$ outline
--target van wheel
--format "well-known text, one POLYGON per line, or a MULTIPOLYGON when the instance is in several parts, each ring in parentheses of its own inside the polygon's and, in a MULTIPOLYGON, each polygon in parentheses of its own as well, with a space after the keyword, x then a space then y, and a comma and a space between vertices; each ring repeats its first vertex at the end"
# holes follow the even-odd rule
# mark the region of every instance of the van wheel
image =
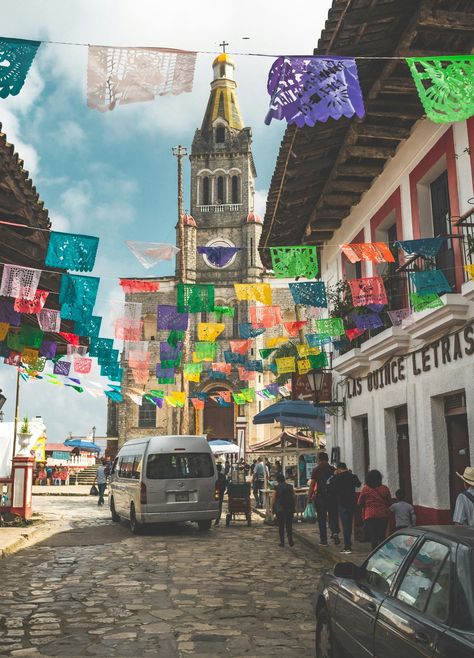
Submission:
POLYGON ((211 527, 212 523, 212 520, 200 520, 202 521, 198 521, 198 526, 200 531, 209 531, 211 527))
POLYGON ((141 533, 142 529, 142 524, 137 521, 134 504, 132 503, 130 507, 130 528, 132 533, 137 535, 141 533))
POLYGON ((115 498, 111 497, 110 502, 110 506, 111 518, 113 522, 118 522, 120 521, 120 517, 116 512, 115 508, 114 499, 115 498))

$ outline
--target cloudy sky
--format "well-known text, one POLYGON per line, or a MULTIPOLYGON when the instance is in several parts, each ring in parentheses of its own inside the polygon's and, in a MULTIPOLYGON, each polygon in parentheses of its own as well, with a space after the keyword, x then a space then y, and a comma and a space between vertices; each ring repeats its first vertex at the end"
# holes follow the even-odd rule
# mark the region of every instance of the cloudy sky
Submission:
MULTIPOLYGON (((211 64, 222 38, 229 42, 228 51, 237 53, 310 54, 315 46, 331 4, 330 0, 257 2, 249 0, 227 3, 204 0, 182 0, 176 3, 142 0, 24 0, 2 12, 1 36, 28 39, 111 45, 169 47, 211 52, 198 55, 193 93, 161 98, 153 102, 124 106, 104 114, 87 108, 85 99, 87 47, 42 43, 20 96, 0 101, 0 120, 10 142, 14 143, 50 213, 53 229, 100 236, 99 252, 93 274, 101 278, 95 314, 107 316, 112 303, 123 300, 117 280, 118 276, 163 275, 174 272, 170 263, 145 271, 124 245, 125 239, 173 243, 176 218, 176 163, 170 148, 180 143, 190 147, 195 129, 201 125, 212 77, 211 64)), ((264 213, 266 195, 284 127, 279 121, 265 127, 263 120, 267 109, 266 76, 273 59, 264 57, 235 56, 238 93, 245 124, 252 127, 257 171, 257 211, 264 213)), ((95 424, 98 436, 106 432, 105 398, 96 399, 65 388, 40 383, 22 384, 20 414, 43 415, 51 441, 62 441, 69 432, 84 436, 95 424)), ((6 395, 5 420, 11 420, 14 412, 14 368, 0 365, 0 386, 6 395)), ((185 168, 186 200, 189 187, 189 169, 185 168)), ((107 322, 101 335, 111 335, 107 322)))

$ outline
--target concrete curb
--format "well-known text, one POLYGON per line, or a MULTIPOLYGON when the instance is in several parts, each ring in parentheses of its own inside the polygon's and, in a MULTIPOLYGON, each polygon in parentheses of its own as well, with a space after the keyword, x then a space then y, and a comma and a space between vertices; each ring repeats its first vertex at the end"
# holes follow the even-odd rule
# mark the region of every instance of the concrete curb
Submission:
MULTIPOLYGON (((293 536, 300 542, 309 548, 332 560, 335 564, 347 561, 348 557, 332 551, 330 546, 322 546, 315 540, 309 539, 304 532, 300 532, 297 523, 293 523, 293 536)), ((252 512, 265 519, 265 510, 254 508, 252 508, 252 512)), ((317 526, 314 522, 312 525, 317 526)), ((267 525, 273 525, 272 523, 267 525)))
POLYGON ((53 521, 45 519, 36 525, 31 527, 21 527, 17 530, 22 531, 19 537, 15 538, 7 545, 0 549, 0 560, 9 556, 21 550, 32 546, 42 540, 56 533, 67 529, 69 526, 62 521, 53 521))
MULTIPOLYGON (((90 495, 90 494, 83 492, 51 492, 47 491, 43 492, 37 492, 35 491, 33 495, 36 496, 57 496, 82 497, 86 497, 90 495)), ((109 495, 106 492, 105 496, 109 495)))
POLYGON ((0 559, 8 556, 22 549, 26 544, 30 545, 32 539, 36 537, 41 531, 45 529, 43 524, 47 522, 42 522, 36 526, 30 527, 20 527, 17 529, 23 533, 15 539, 13 539, 11 543, 3 548, 0 548, 0 559))

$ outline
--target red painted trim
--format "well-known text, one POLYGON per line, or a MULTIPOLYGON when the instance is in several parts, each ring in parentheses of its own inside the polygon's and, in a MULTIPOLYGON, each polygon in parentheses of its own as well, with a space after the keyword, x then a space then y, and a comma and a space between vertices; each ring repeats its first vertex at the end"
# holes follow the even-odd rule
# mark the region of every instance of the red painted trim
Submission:
MULTIPOLYGON (((364 227, 355 237, 350 240, 350 244, 357 244, 365 242, 364 231, 364 227)), ((341 251, 341 267, 343 278, 346 278, 346 265, 350 262, 346 255, 341 251)), ((362 277, 366 276, 365 275, 365 262, 362 261, 361 266, 362 277)))
POLYGON ((402 241, 403 237, 402 217, 401 204, 401 194, 399 186, 373 216, 370 220, 370 232, 372 242, 376 241, 376 230, 381 223, 391 212, 395 211, 395 216, 397 232, 397 239, 402 241))
MULTIPOLYGON (((459 204, 457 175, 456 168, 453 131, 451 126, 411 172, 409 177, 410 181, 411 210, 412 214, 413 237, 416 239, 421 237, 420 222, 420 212, 418 198, 417 184, 442 157, 446 157, 451 214, 454 217, 459 217, 460 213, 459 204)), ((460 240, 455 239, 453 243, 455 262, 455 270, 456 290, 460 290, 462 284, 464 280, 463 275, 461 247, 460 240)), ((452 232, 456 233, 460 232, 459 227, 453 227, 452 232)))
POLYGON ((452 513, 450 509, 439 509, 426 507, 415 505, 416 519, 417 525, 447 525, 452 524, 452 513))
POLYGON ((472 176, 473 186, 474 188, 474 116, 467 120, 466 125, 467 125, 468 141, 470 152, 471 176, 472 176))

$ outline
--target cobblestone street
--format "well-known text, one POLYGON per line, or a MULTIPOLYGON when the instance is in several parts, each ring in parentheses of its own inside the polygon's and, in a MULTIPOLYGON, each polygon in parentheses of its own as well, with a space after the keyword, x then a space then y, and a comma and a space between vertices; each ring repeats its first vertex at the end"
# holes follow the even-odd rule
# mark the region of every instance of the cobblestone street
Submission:
POLYGON ((107 507, 99 509, 92 498, 44 497, 35 499, 35 509, 52 517, 65 519, 65 530, 0 562, 2 597, 0 620, 0 656, 154 656, 167 657, 253 656, 270 657, 278 653, 308 658, 314 655, 314 624, 311 602, 320 574, 333 564, 326 558, 311 554, 307 547, 296 544, 292 549, 278 547, 276 529, 267 527, 254 515, 252 528, 237 522, 226 528, 225 524, 202 534, 194 524, 149 529, 143 536, 133 536, 126 523, 112 524, 107 507))

